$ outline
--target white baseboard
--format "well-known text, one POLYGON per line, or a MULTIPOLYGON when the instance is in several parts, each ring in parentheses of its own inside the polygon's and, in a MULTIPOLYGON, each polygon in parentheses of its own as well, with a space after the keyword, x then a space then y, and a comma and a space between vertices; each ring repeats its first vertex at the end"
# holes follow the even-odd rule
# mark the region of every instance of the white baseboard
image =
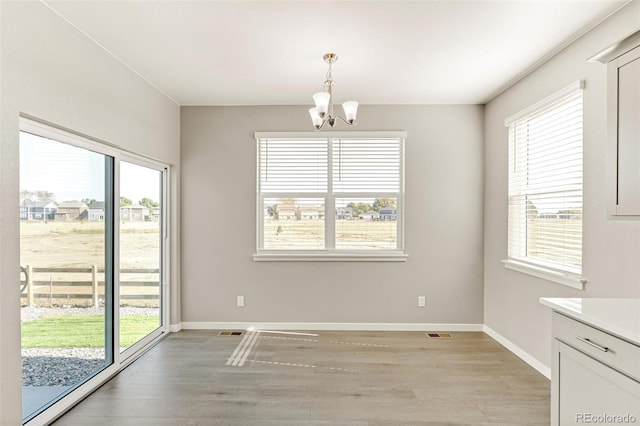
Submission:
POLYGON ((521 348, 488 326, 484 324, 483 329, 484 332, 506 348, 524 361, 551 381, 551 372, 550 368, 546 366, 521 348))
POLYGON ((175 324, 170 324, 169 329, 170 332, 179 332, 183 327, 182 328, 182 323, 179 323, 175 324))
POLYGON ((241 330, 245 330, 250 328, 268 330, 285 330, 308 331, 312 330, 337 331, 425 331, 444 332, 448 331, 453 332, 479 332, 483 331, 483 324, 440 324, 418 323, 310 323, 272 322, 181 322, 181 328, 187 330, 218 330, 222 329, 241 330))

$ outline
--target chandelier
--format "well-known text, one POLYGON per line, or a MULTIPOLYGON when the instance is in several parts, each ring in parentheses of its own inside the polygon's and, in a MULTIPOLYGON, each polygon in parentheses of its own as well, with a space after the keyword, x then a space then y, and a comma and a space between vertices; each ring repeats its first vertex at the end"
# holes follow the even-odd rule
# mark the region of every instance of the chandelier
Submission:
POLYGON ((344 111, 345 117, 338 116, 334 115, 332 89, 333 89, 332 64, 336 62, 339 57, 334 53, 328 53, 323 56, 324 61, 330 65, 326 75, 326 81, 324 82, 325 90, 314 94, 313 97, 315 103, 315 107, 309 109, 309 113, 311 117, 315 129, 320 130, 327 122, 331 128, 336 124, 336 119, 338 118, 348 125, 355 125, 358 106, 358 101, 348 101, 341 104, 344 111))

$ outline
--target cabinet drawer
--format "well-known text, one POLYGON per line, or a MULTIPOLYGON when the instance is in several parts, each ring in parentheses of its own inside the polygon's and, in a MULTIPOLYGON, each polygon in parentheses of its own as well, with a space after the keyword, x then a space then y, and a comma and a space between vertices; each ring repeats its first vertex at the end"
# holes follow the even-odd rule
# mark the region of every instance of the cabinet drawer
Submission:
POLYGON ((640 347, 621 339, 558 313, 553 312, 553 337, 604 363, 640 381, 640 347))

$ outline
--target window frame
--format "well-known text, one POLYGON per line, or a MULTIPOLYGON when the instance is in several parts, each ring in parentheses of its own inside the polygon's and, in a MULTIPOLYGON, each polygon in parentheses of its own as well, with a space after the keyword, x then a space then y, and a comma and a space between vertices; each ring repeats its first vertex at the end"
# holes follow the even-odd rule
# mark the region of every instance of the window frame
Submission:
POLYGON ((253 261, 406 261, 408 257, 405 251, 404 231, 405 225, 404 217, 405 207, 405 149, 406 131, 376 131, 372 132, 350 131, 348 132, 258 132, 254 134, 256 142, 256 251, 253 256, 253 261), (269 139, 327 139, 327 161, 328 187, 326 192, 280 193, 262 193, 260 183, 260 140, 269 139), (350 193, 333 192, 332 178, 333 162, 333 139, 398 139, 400 146, 399 171, 399 191, 391 193, 382 191, 373 193, 348 192, 350 193), (397 198, 396 233, 396 249, 378 249, 360 250, 335 248, 335 214, 327 214, 335 210, 335 200, 341 198, 393 198, 397 198), (263 206, 265 198, 273 198, 273 196, 280 198, 325 198, 324 249, 264 249, 264 229, 263 206))
MULTIPOLYGON (((512 218, 511 213, 507 212, 507 258, 503 261, 505 268, 578 289, 583 290, 587 281, 582 277, 582 259, 579 271, 567 265, 566 268, 551 266, 543 260, 538 261, 527 258, 511 257, 511 246, 514 242, 510 236, 512 232, 511 227, 512 218)), ((508 150, 512 151, 512 144, 517 143, 512 137, 515 131, 516 124, 519 120, 532 116, 543 111, 554 104, 575 94, 584 91, 584 80, 578 80, 504 120, 508 131, 508 150)), ((511 188, 511 180, 518 178, 509 171, 507 183, 509 188, 507 192, 507 201, 512 197, 511 188)), ((581 204, 584 212, 584 183, 582 184, 581 204)), ((584 130, 583 128, 581 155, 584 160, 584 130)), ((527 245, 528 236, 525 237, 521 244, 527 245)), ((584 168, 581 172, 582 183, 584 180, 584 168)), ((581 242, 580 251, 584 250, 584 243, 581 242)), ((584 104, 582 104, 582 114, 584 118, 584 104)), ((582 222, 581 235, 585 226, 582 222)), ((525 203, 521 208, 527 208, 525 203)), ((584 98, 584 93, 580 95, 584 98)))
POLYGON ((161 273, 161 315, 162 325, 132 345, 125 352, 115 349, 120 347, 120 334, 116 326, 120 326, 120 293, 120 208, 113 206, 113 218, 104 217, 110 223, 112 268, 113 277, 109 278, 112 301, 109 312, 105 309, 112 339, 112 347, 104 350, 112 352, 111 363, 90 378, 53 401, 43 410, 28 419, 26 424, 48 424, 63 414, 141 356, 151 347, 170 333, 169 320, 171 276, 170 235, 171 228, 170 205, 172 195, 170 191, 170 168, 168 164, 127 151, 114 145, 71 130, 65 129, 25 114, 19 114, 19 131, 28 133, 107 156, 112 158, 113 164, 109 196, 116 200, 120 200, 120 162, 125 161, 154 169, 163 173, 162 205, 161 210, 163 239, 161 245, 162 256, 161 273))

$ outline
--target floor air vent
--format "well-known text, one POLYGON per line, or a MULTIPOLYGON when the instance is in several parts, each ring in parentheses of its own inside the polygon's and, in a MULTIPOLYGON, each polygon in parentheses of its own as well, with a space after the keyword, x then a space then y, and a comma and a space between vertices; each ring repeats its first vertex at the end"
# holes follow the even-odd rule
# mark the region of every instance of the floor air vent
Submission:
POLYGON ((430 338, 452 338, 452 335, 447 333, 427 333, 427 336, 430 338))
POLYGON ((218 335, 219 336, 240 336, 244 335, 244 331, 220 331, 218 335))

